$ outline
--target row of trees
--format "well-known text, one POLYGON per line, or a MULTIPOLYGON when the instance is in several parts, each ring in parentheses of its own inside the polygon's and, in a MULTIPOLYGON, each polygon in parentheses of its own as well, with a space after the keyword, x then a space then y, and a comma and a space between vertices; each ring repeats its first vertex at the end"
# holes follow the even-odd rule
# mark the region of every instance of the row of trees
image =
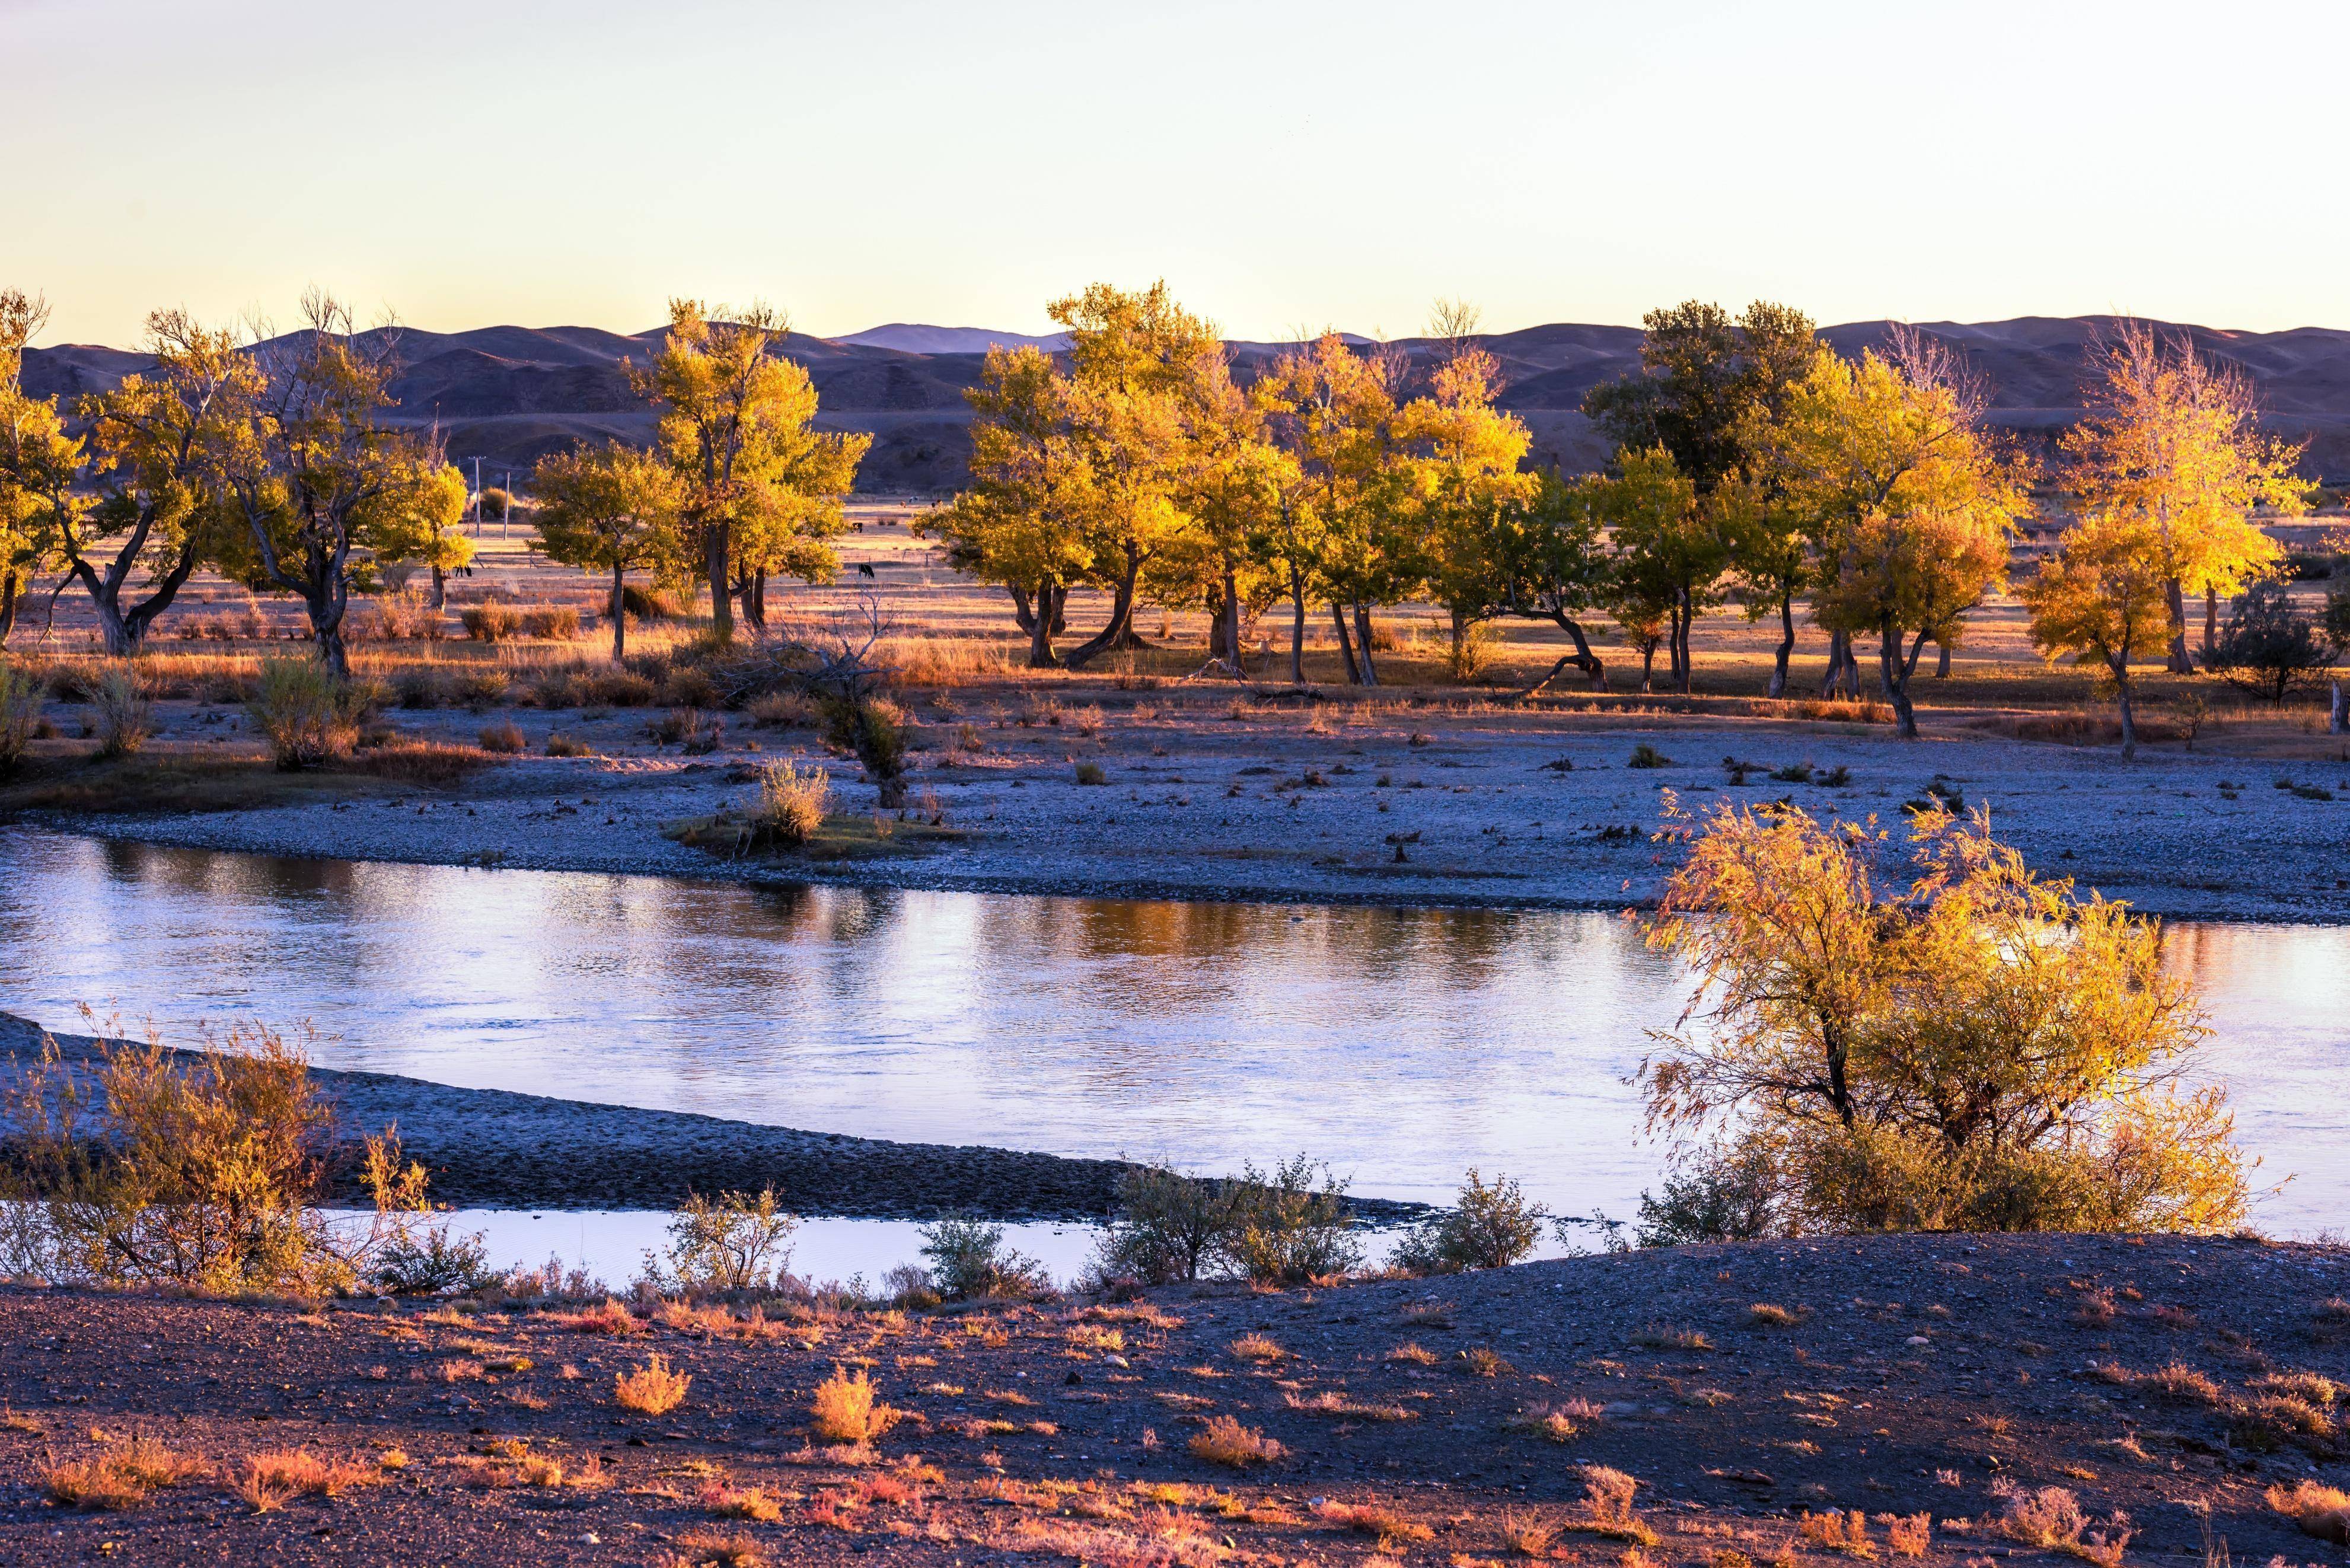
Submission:
MULTIPOLYGON (((37 573, 55 572, 87 591, 109 656, 135 653, 195 570, 207 566, 255 589, 300 597, 320 656, 339 675, 347 670, 344 624, 351 596, 374 563, 415 562, 432 568, 436 608, 446 576, 469 561, 473 546, 460 528, 468 490, 433 435, 391 422, 399 333, 392 323, 362 333, 347 306, 316 290, 304 300, 302 328, 282 337, 205 327, 176 310, 148 318, 150 369, 71 403, 29 395, 22 383, 23 351, 47 316, 37 296, 0 291, 0 639, 10 629, 23 589, 37 573)), ((581 449, 539 466, 549 550, 557 559, 615 571, 615 639, 619 636, 619 574, 645 566, 677 582, 709 581, 719 634, 731 636, 735 598, 759 622, 771 572, 823 579, 837 568, 827 539, 841 528, 840 501, 870 438, 813 433, 816 394, 804 369, 776 353, 787 328, 764 306, 719 320, 698 302, 679 300, 660 355, 630 371, 632 386, 661 410, 653 448, 581 449)))
POLYGON ((2012 540, 2047 479, 2085 522, 2032 595, 2036 636, 2050 657, 2141 653, 2167 636, 2174 668, 2187 668, 2185 598, 2205 596, 2208 643, 2219 600, 2272 571, 2281 552, 2248 518, 2257 505, 2300 511, 2307 487, 2292 476, 2300 451, 2260 433, 2245 381, 2131 323, 2097 346, 2098 409, 2066 437, 2054 474, 2004 442, 1988 422, 1988 389, 1942 344, 1905 328, 1854 360, 1834 355, 1799 311, 1759 302, 1739 317, 1698 302, 1648 315, 1639 372, 1592 390, 1584 410, 1617 447, 1607 472, 1579 476, 1528 470, 1529 431, 1499 404, 1502 367, 1476 340, 1473 311, 1441 306, 1425 361, 1326 336, 1291 348, 1243 387, 1211 326, 1172 301, 1163 284, 1138 294, 1098 286, 1050 306, 1071 347, 1059 358, 1033 348, 993 350, 977 389, 971 487, 923 524, 961 567, 1006 588, 1035 666, 1076 666, 1134 643, 1139 600, 1211 610, 1216 657, 1240 668, 1242 615, 1287 601, 1292 680, 1302 681, 1308 618, 1326 608, 1349 682, 1378 684, 1372 619, 1377 607, 1427 597, 1448 610, 1456 652, 1485 622, 1516 617, 1556 625, 1573 647, 1545 679, 1574 666, 1605 687, 1593 622, 1611 618, 1643 658, 1643 686, 1661 649, 1676 689, 1690 690, 1690 630, 1700 614, 1731 601, 1781 626, 1770 692, 1784 695, 1801 604, 1829 637, 1827 688, 1858 694, 1863 648, 1905 734, 1916 732, 1909 681, 1929 641, 1946 664, 1971 611, 2005 581, 2012 540), (1064 650, 1068 594, 1083 587, 1107 597, 1105 623, 1064 650), (2082 587, 2125 559, 2131 606, 2108 635, 2110 591, 2082 587))

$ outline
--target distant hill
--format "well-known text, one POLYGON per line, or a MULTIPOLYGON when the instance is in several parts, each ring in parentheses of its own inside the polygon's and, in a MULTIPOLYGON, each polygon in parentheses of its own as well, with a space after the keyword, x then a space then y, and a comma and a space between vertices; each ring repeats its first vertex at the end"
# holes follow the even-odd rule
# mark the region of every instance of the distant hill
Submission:
MULTIPOLYGON (((654 416, 630 391, 621 361, 655 352, 665 328, 627 336, 595 328, 495 327, 447 335, 404 329, 400 341, 399 421, 439 428, 452 459, 482 459, 484 478, 501 477, 577 440, 648 440, 654 416)), ((1056 339, 978 329, 894 324, 829 340, 793 335, 784 350, 806 367, 821 398, 820 427, 874 433, 875 445, 858 478, 860 490, 887 493, 951 492, 965 481, 970 447, 965 390, 978 382, 987 343, 1055 345, 1056 339)), ((1483 338, 1508 378, 1503 399, 1534 431, 1535 461, 1575 471, 1596 467, 1609 454, 1577 409, 1590 387, 1637 369, 1640 332, 1634 327, 1553 324, 1483 338)), ((2314 477, 2350 476, 2350 332, 2315 327, 2265 334, 2182 327, 2202 353, 2241 366, 2258 384, 2272 427, 2313 441, 2306 469, 2314 477)), ((1996 420, 2038 445, 2081 415, 2084 352, 2093 332, 2111 317, 2025 318, 1988 324, 1920 323, 1920 328, 1959 348, 1991 384, 1996 420)), ((35 394, 99 390, 147 363, 142 355, 98 346, 28 349, 25 380, 35 394)), ((1823 337, 1847 355, 1884 341, 1890 323, 1871 320, 1825 327, 1823 337)), ((1282 348, 1274 343, 1232 343, 1236 372, 1253 377, 1282 348)), ((1394 346, 1424 365, 1431 345, 1411 338, 1394 346)))

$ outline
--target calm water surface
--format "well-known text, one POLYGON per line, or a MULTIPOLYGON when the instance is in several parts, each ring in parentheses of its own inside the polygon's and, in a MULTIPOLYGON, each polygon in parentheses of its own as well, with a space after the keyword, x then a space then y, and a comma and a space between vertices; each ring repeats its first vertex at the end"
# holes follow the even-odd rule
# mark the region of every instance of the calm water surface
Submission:
MULTIPOLYGON (((822 888, 774 891, 640 877, 280 859, 0 832, 0 1007, 68 1028, 82 1000, 184 1037, 202 1020, 314 1021, 321 1064, 889 1138, 1166 1158, 1214 1171, 1305 1150, 1351 1174, 1366 1194, 1441 1199, 1471 1164, 1513 1174, 1557 1210, 1628 1216, 1659 1168, 1628 1085, 1649 1029, 1671 1024, 1682 999, 1676 973, 1615 916, 1198 904, 822 888)), ((2262 1158, 2260 1222, 2291 1233, 2341 1224, 2350 1198, 2350 1105, 2339 1089, 2350 1052, 2350 929, 2181 924, 2168 928, 2170 957, 2203 983, 2218 1033, 2208 1066, 2231 1084, 2241 1141, 2262 1158)))

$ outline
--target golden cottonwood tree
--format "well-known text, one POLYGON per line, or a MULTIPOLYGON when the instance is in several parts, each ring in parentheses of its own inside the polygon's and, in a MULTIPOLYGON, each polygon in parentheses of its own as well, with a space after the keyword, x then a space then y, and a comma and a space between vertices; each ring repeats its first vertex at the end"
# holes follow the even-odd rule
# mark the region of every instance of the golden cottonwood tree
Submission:
POLYGON ((1946 349, 1915 332, 1898 332, 1887 356, 1866 350, 1857 362, 1823 356, 1788 392, 1783 415, 1767 428, 1768 460, 1787 507, 1803 518, 1821 558, 1813 613, 1823 627, 1877 639, 1880 682, 1905 739, 1918 734, 1908 684, 1926 640, 1956 636, 1963 616, 2004 578, 2010 536, 2028 510, 2028 466, 2000 452, 1983 422, 1984 395, 1946 349))
POLYGON ((2164 576, 2162 545, 2154 526, 2143 516, 2104 512, 2086 517, 2072 528, 2020 595, 2030 612, 2032 639, 2045 658, 2074 656, 2079 662, 2097 661, 2115 691, 2125 757, 2133 756, 2137 742, 2130 671, 2131 661, 2149 656, 2170 633, 2171 582, 2164 576))
POLYGON ((991 350, 981 385, 966 395, 974 410, 972 483, 952 504, 924 521, 923 531, 944 540, 956 565, 1010 589, 1035 667, 1080 666, 1130 638, 1132 613, 1148 573, 1163 566, 1169 575, 1159 586, 1180 592, 1204 557, 1197 518, 1186 509, 1186 485, 1198 476, 1199 440, 1225 364, 1213 327, 1177 305, 1162 282, 1139 294, 1097 284, 1047 308, 1069 337, 1066 368, 1036 349, 991 350), (1110 597, 1103 628, 1065 656, 1052 643, 1065 628, 1066 597, 1072 587, 1091 587, 1110 597))
POLYGON ((46 300, 17 289, 0 290, 0 641, 12 628, 18 594, 34 572, 57 561, 60 539, 86 507, 76 489, 83 461, 82 442, 66 431, 55 399, 34 399, 22 386, 22 351, 47 319, 46 300))
POLYGON ((1713 1214, 1742 1213, 1748 1232, 1893 1230, 2225 1231, 2241 1220, 2247 1193, 2221 1088, 2181 1094, 2177 1084, 2206 1034, 2192 988, 2163 969, 2157 923, 2031 873, 2016 852, 1993 839, 1987 815, 1966 821, 1938 812, 1916 819, 1908 885, 1877 883, 1884 836, 1871 826, 1818 823, 1796 807, 1727 808, 1693 819, 1668 801, 1669 835, 1690 843, 1648 928, 1651 944, 1679 955, 1698 981, 1681 1029, 1656 1034, 1659 1054, 1642 1068, 1652 1125, 1683 1137, 1712 1132, 1693 1178, 1643 1203, 1644 1228, 1656 1241, 1703 1240, 1713 1214))
POLYGON ((85 528, 68 521, 57 541, 68 570, 88 591, 109 654, 119 657, 135 650, 199 565, 221 553, 224 532, 238 525, 211 461, 230 427, 260 389, 260 371, 229 330, 205 328, 178 309, 149 316, 146 348, 155 361, 151 369, 125 378, 115 389, 80 399, 76 411, 88 426, 92 454, 89 476, 102 494, 85 528), (124 603, 133 572, 145 566, 148 591, 135 602, 124 603))
POLYGON ((1532 441, 1523 421, 1495 405, 1500 381, 1500 364, 1482 348, 1459 346, 1433 371, 1428 391, 1399 410, 1391 428, 1402 462, 1401 476, 1423 563, 1417 574, 1448 613, 1456 669, 1462 668, 1463 645, 1471 628, 1490 616, 1497 564, 1493 545, 1503 525, 1535 493, 1537 481, 1520 468, 1532 441))
POLYGON ((447 576, 470 563, 475 552, 474 541, 463 531, 462 524, 468 501, 468 487, 463 473, 430 450, 368 507, 365 522, 368 540, 380 562, 414 562, 428 566, 432 574, 431 607, 443 608, 447 576))
POLYGON ((626 657, 625 576, 631 569, 652 569, 664 576, 681 577, 689 571, 694 543, 680 535, 682 487, 672 466, 655 454, 630 446, 615 444, 598 449, 583 447, 541 458, 534 468, 530 489, 544 549, 551 559, 577 567, 610 572, 609 614, 615 661, 626 657))
POLYGON ((242 537, 223 545, 224 570, 250 583, 296 594, 302 599, 319 656, 338 678, 348 675, 343 625, 352 585, 351 552, 367 545, 369 524, 382 521, 386 498, 418 482, 419 471, 440 466, 421 441, 387 424, 398 335, 390 325, 361 334, 348 306, 316 289, 304 298, 304 327, 254 347, 259 383, 219 435, 211 463, 243 528, 242 537))
POLYGON ((2146 323, 2125 320, 2092 346, 2101 404, 2064 436, 2064 482, 2082 511, 2137 522, 2165 586, 2170 626, 2169 669, 2189 674, 2195 666, 2187 649, 2184 595, 2197 592, 2206 599, 2206 649, 2211 645, 2218 597, 2237 593, 2272 572, 2282 553, 2247 516, 2261 503, 2293 514, 2305 510, 2309 484, 2293 474, 2306 445, 2278 441, 2257 429, 2256 401, 2249 378, 2199 356, 2185 337, 2166 340, 2146 323))
POLYGON ((770 569, 821 582, 837 571, 837 559, 827 540, 839 530, 839 504, 872 439, 864 434, 820 434, 810 429, 818 398, 804 367, 779 355, 789 328, 782 315, 767 306, 713 311, 698 300, 672 299, 670 327, 660 351, 647 367, 629 366, 632 387, 660 408, 656 448, 676 472, 681 488, 681 516, 700 539, 698 571, 710 583, 714 629, 723 640, 733 635, 733 595, 748 590, 751 616, 762 618, 764 576, 770 569))

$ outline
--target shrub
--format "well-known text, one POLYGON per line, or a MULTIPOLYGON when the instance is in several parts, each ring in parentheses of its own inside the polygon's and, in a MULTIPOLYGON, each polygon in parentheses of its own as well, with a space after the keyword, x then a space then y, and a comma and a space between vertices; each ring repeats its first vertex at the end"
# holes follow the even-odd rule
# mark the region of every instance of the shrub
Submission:
POLYGON ((829 775, 824 768, 812 766, 803 771, 789 760, 767 763, 762 770, 756 826, 762 838, 788 848, 804 846, 821 829, 829 801, 829 775))
POLYGON ((1332 1527, 1378 1538, 1383 1550, 1395 1542, 1424 1543, 1432 1540, 1435 1532, 1428 1526, 1377 1501, 1351 1505, 1333 1500, 1322 1500, 1312 1504, 1314 1516, 1332 1527))
POLYGON ((669 1220, 667 1257, 646 1253, 646 1277, 660 1290, 691 1293, 771 1290, 787 1279, 791 1252, 788 1241, 800 1221, 783 1209, 771 1185, 755 1196, 731 1190, 713 1199, 691 1193, 669 1220))
POLYGON ((1294 1284, 1346 1272, 1360 1265, 1361 1253, 1343 1197, 1347 1185, 1302 1154, 1265 1173, 1246 1163, 1235 1194, 1233 1222, 1219 1249, 1239 1272, 1260 1283, 1294 1284), (1313 1183, 1317 1168, 1323 1177, 1318 1189, 1313 1183))
POLYGON ((421 1232, 398 1235, 387 1242, 378 1258, 369 1281, 377 1289, 391 1295, 434 1295, 452 1293, 468 1293, 495 1282, 501 1276, 487 1264, 487 1246, 482 1233, 455 1237, 445 1224, 422 1228, 421 1232))
POLYGON ((458 783, 492 761, 490 754, 475 747, 412 739, 360 752, 346 764, 346 771, 419 784, 445 785, 458 783))
POLYGON ((246 708, 249 718, 268 740, 278 768, 290 771, 317 766, 351 750, 358 733, 346 692, 325 664, 310 658, 263 659, 246 708))
POLYGON ((0 777, 19 768, 41 723, 44 700, 43 683, 22 673, 13 662, 0 658, 0 777))
POLYGON ((622 591, 623 614, 647 622, 676 619, 681 612, 673 598, 658 589, 642 588, 633 585, 624 585, 622 591))
POLYGON ((1488 1188, 1472 1167, 1459 1194, 1455 1207, 1428 1220, 1409 1232, 1393 1253, 1394 1265, 1416 1273, 1445 1273, 1468 1269, 1497 1268, 1517 1262, 1532 1252, 1540 1239, 1542 1221, 1550 1217, 1541 1206, 1528 1204, 1518 1183, 1503 1175, 1488 1188))
POLYGON ((882 1436, 902 1418, 902 1412, 876 1401, 877 1391, 861 1367, 851 1378, 836 1366, 831 1376, 816 1386, 811 1410, 811 1425, 816 1435, 835 1443, 866 1444, 882 1436))
POLYGON ((2106 1568, 2117 1568, 2131 1532, 2121 1529, 2110 1540, 2105 1533, 2088 1532, 2089 1521, 2072 1490, 2053 1487, 2029 1489, 2003 1480, 1993 1482, 1993 1494, 2006 1503, 1997 1526, 2009 1537, 2038 1549, 2063 1552, 2106 1568))
POLYGON ((1275 1462, 1285 1457, 1286 1449, 1277 1441, 1264 1436, 1261 1430, 1245 1427, 1229 1414, 1212 1417, 1202 1430, 1191 1438, 1189 1449, 1196 1457, 1211 1463, 1236 1469, 1275 1462))
POLYGON ((1261 1365, 1277 1362, 1286 1358, 1288 1352, 1276 1342, 1261 1333, 1250 1332, 1232 1339, 1228 1347, 1232 1354, 1239 1359, 1261 1365))
POLYGON ((409 710, 432 710, 446 705, 452 699, 451 683, 445 672, 433 668, 416 668, 400 670, 394 678, 394 690, 399 707, 409 710))
POLYGON ((471 711, 479 714, 503 704, 508 697, 509 680, 504 671, 490 669, 477 669, 459 674, 455 685, 456 700, 471 711))
POLYGON ((1051 1287, 1042 1264, 1003 1245, 1002 1227, 967 1217, 951 1215, 922 1228, 920 1254, 927 1259, 935 1287, 944 1299, 960 1301, 992 1298, 1023 1299, 1044 1293, 1051 1287))
POLYGON ((109 758, 131 755, 140 750, 151 732, 152 711, 143 679, 126 660, 110 660, 81 682, 81 695, 91 710, 94 728, 99 742, 98 755, 109 758))
POLYGON ((2235 604, 2209 656, 2208 664, 2239 687, 2268 698, 2281 707, 2293 686, 2317 679, 2342 652, 2328 631, 2295 607, 2288 587, 2279 582, 2256 583, 2235 604))
POLYGON ((1580 1470, 1585 1487, 1586 1517, 1574 1522, 1575 1528, 1635 1542, 1642 1546, 1655 1546, 1658 1537, 1633 1511, 1638 1481, 1627 1473, 1605 1466, 1586 1465, 1580 1470))
POLYGON ((650 705, 657 696, 657 687, 652 680, 638 672, 627 670, 616 670, 595 679, 588 683, 588 690, 596 701, 613 707, 637 708, 650 705))
POLYGON ((651 1416, 663 1415, 681 1405, 692 1382, 690 1375, 679 1375, 671 1370, 664 1356, 657 1353, 650 1356, 646 1366, 616 1376, 615 1399, 623 1408, 651 1416))
POLYGON ((1691 843, 1687 862, 1670 876, 1648 939, 1690 965, 1703 1039, 1671 1033, 1643 1077, 1657 1124, 1682 1128, 1729 1115, 1734 1132, 1695 1162, 1694 1184, 1643 1204, 1643 1241, 1691 1240, 1758 1229, 1819 1231, 2226 1231, 2241 1220, 2247 1190, 2220 1088, 2176 1094, 2168 1086, 2206 1035, 2189 982, 2165 971, 2155 927, 2120 907, 2037 877, 1987 826, 1938 809, 1912 820, 1913 880, 1880 893, 1874 877, 1882 829, 1815 821, 1795 806, 1718 809, 1698 823, 1673 807, 1667 816, 1691 843))
POLYGON ((854 753, 880 790, 880 804, 887 808, 903 805, 903 776, 906 750, 901 711, 886 700, 868 697, 857 699, 827 698, 822 704, 827 741, 854 753))
POLYGON ((498 601, 488 601, 465 607, 460 612, 460 618, 470 639, 480 642, 493 644, 510 639, 519 628, 520 616, 514 607, 498 601))
POLYGON ((1232 1182, 1190 1178, 1162 1165, 1131 1168, 1119 1176, 1117 1192, 1118 1210, 1098 1245, 1097 1266, 1103 1274, 1154 1285, 1197 1280, 1215 1262, 1237 1220, 1237 1189, 1232 1182))
POLYGON ((494 753, 507 754, 521 753, 527 746, 526 737, 521 729, 510 722, 506 722, 484 727, 478 733, 477 740, 482 749, 494 753))
POLYGON ((762 727, 785 729, 811 726, 816 722, 818 711, 817 704, 804 693, 794 691, 775 691, 761 695, 748 704, 746 711, 753 722, 762 727))
POLYGON ((660 681, 661 701, 674 706, 697 709, 719 706, 719 691, 715 679, 709 670, 698 666, 678 666, 668 670, 660 681))
POLYGON ((1660 753, 1651 743, 1640 742, 1635 746, 1627 765, 1634 769, 1657 769, 1673 765, 1673 760, 1660 753))
POLYGON ((562 640, 575 639, 579 636, 581 628, 579 612, 576 607, 566 606, 536 606, 520 612, 520 626, 524 635, 532 638, 562 640))
POLYGON ((1456 683, 1466 684, 1475 682, 1490 670, 1500 649, 1501 637, 1496 628, 1487 622, 1474 622, 1456 628, 1446 650, 1447 675, 1456 683))
POLYGON ((590 744, 557 732, 551 732, 546 742, 545 753, 549 757, 567 758, 593 757, 596 753, 590 744))
POLYGON ((1073 782, 1081 786, 1105 786, 1108 782, 1106 773, 1099 763, 1088 761, 1076 763, 1073 769, 1073 782))
POLYGON ((145 1044, 105 1044, 94 1075, 69 1070, 50 1042, 0 1102, 0 1120, 14 1124, 13 1158, 0 1177, 0 1199, 26 1205, 0 1252, 0 1271, 101 1284, 165 1284, 214 1292, 286 1291, 313 1293, 350 1282, 353 1264, 316 1207, 333 1153, 333 1109, 308 1074, 303 1051, 255 1024, 207 1039, 194 1054, 169 1052, 151 1030, 145 1044))

